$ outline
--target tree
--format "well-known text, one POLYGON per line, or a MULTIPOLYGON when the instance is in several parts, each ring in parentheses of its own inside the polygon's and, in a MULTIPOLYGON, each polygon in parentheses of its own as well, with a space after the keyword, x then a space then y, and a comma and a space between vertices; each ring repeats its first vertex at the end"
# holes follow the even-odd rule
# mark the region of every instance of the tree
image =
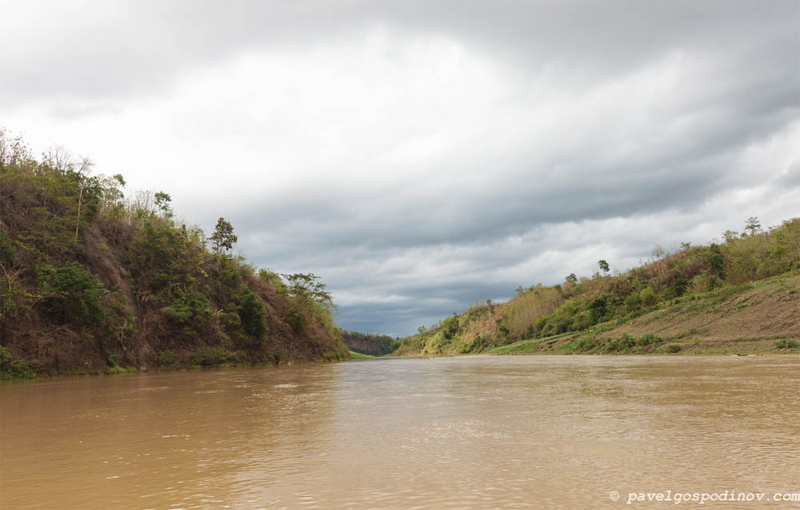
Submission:
POLYGON ((605 316, 607 312, 607 302, 605 298, 601 296, 596 298, 591 301, 589 305, 589 309, 593 323, 597 323, 601 321, 605 316))
MULTIPOLYGON (((172 218, 172 212, 170 208, 171 196, 165 192, 159 191, 154 196, 155 205, 162 211, 163 217, 168 218, 172 218)), ((216 227, 218 228, 220 227, 219 222, 216 227)), ((232 233, 232 226, 231 231, 232 233)))
POLYGON ((459 327, 459 321, 457 317, 447 317, 442 323, 442 328, 444 339, 448 340, 454 337, 458 333, 459 327))
POLYGON ((690 249, 691 247, 691 242, 681 242, 680 244, 680 248, 682 251, 686 251, 690 249))
POLYGON ((210 238, 213 248, 216 253, 220 253, 224 250, 232 250, 234 244, 238 241, 238 237, 234 234, 234 230, 230 222, 221 217, 218 221, 213 234, 210 238))
POLYGON ((578 280, 577 275, 576 277, 575 273, 572 273, 566 277, 564 280, 573 284, 576 284, 578 280))
POLYGON ((689 280, 685 278, 677 278, 673 286, 676 295, 680 297, 685 293, 688 288, 689 284, 689 280))
POLYGON ((762 229, 760 222, 757 217, 750 217, 744 222, 746 223, 745 230, 750 232, 749 233, 751 236, 761 231, 762 229))
POLYGON ((334 308, 332 297, 326 290, 326 285, 318 281, 321 278, 311 273, 298 273, 296 274, 285 274, 281 275, 288 281, 288 294, 292 297, 302 302, 313 301, 323 305, 329 309, 334 308))
POLYGON ((713 242, 709 248, 709 250, 706 258, 709 265, 712 270, 718 278, 722 279, 724 275, 723 276, 724 262, 724 256, 721 251, 719 246, 713 242))
POLYGON ((77 209, 77 216, 74 240, 74 244, 77 244, 81 219, 81 209, 83 202, 83 197, 85 189, 88 183, 87 180, 87 175, 89 171, 95 164, 87 158, 83 158, 81 161, 77 171, 73 170, 75 164, 69 163, 65 171, 74 172, 74 174, 77 178, 79 193, 77 209))
POLYGON ((651 252, 652 255, 656 260, 660 260, 665 254, 665 250, 664 249, 660 244, 656 244, 653 248, 651 252))
POLYGON ((598 265, 599 267, 603 272, 603 273, 607 275, 610 270, 610 267, 607 261, 603 259, 602 259, 598 261, 598 265))

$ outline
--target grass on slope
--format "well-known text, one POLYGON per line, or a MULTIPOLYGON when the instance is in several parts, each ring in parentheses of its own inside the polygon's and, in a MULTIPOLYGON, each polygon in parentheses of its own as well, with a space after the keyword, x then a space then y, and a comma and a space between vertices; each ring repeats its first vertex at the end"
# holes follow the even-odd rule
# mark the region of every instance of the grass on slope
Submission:
POLYGON ((800 276, 794 275, 774 278, 746 285, 724 288, 704 295, 674 300, 640 316, 608 322, 582 332, 565 334, 539 339, 524 340, 489 350, 490 354, 580 353, 585 354, 644 354, 648 353, 719 354, 800 353, 800 276))
POLYGON ((375 358, 375 356, 364 354, 358 353, 353 351, 349 351, 349 352, 351 359, 356 360, 367 359, 371 359, 375 358))
POLYGON ((573 337, 576 333, 565 333, 544 338, 523 340, 511 344, 495 347, 484 352, 490 354, 508 355, 509 354, 523 354, 535 352, 542 352, 545 347, 551 343, 567 337, 573 337))

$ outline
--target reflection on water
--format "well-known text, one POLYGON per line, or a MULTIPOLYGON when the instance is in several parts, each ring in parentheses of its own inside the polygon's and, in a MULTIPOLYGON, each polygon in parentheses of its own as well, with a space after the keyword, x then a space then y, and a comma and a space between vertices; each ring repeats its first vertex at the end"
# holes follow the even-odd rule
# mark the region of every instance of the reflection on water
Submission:
MULTIPOLYGON (((610 507, 609 491, 642 492, 800 491, 800 360, 796 358, 582 357, 473 357, 429 359, 384 359, 353 363, 197 373, 177 373, 0 384, 0 508, 56 508, 563 508, 610 507)), ((754 503, 728 504, 724 508, 753 508, 754 503)))

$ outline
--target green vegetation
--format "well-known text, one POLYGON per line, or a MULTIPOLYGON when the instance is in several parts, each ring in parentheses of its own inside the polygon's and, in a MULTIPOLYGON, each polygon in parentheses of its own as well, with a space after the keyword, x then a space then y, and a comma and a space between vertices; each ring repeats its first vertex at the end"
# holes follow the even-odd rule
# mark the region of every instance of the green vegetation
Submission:
POLYGON ((192 354, 190 358, 193 365, 198 365, 202 367, 209 367, 218 366, 238 361, 242 354, 231 352, 221 347, 206 347, 198 350, 192 354))
POLYGON ((19 379, 32 378, 38 376, 38 365, 34 362, 16 359, 11 354, 5 346, 0 345, 0 380, 4 379, 21 378, 19 379))
POLYGON ((255 268, 230 254, 237 240, 232 224, 221 217, 208 241, 200 228, 176 221, 171 208, 171 196, 164 192, 141 192, 126 197, 124 177, 91 175, 91 161, 73 159, 61 148, 35 159, 21 138, 11 138, 6 131, 0 131, 0 377, 26 377, 56 373, 124 373, 137 370, 246 363, 255 364, 344 359, 349 357, 332 320, 333 302, 315 274, 280 275, 255 268))
POLYGON ((395 349, 397 345, 397 341, 388 335, 366 334, 354 331, 338 330, 344 344, 353 352, 373 356, 380 356, 392 353, 395 349))
POLYGON ((737 352, 734 345, 749 342, 744 334, 750 326, 753 331, 770 330, 769 335, 758 334, 756 342, 746 351, 768 352, 793 349, 788 342, 798 342, 800 332, 791 320, 782 325, 766 321, 764 311, 796 318, 800 313, 800 278, 800 219, 793 219, 764 231, 756 217, 745 221, 745 233, 726 231, 724 244, 713 243, 703 247, 681 242, 681 250, 669 256, 660 245, 653 249, 653 259, 622 274, 610 275, 610 265, 605 259, 598 262, 599 270, 590 278, 569 274, 563 283, 551 286, 538 285, 517 289, 517 295, 507 303, 480 303, 429 328, 421 327, 416 335, 399 340, 396 355, 425 355, 474 353, 515 354, 535 352, 584 353, 606 354, 698 352, 712 347, 722 352, 737 352), (783 342, 765 345, 771 335, 780 337, 783 342), (746 314, 737 320, 733 314, 746 314))
POLYGON ((787 340, 783 339, 785 340, 780 340, 775 343, 775 347, 779 349, 795 349, 800 348, 800 342, 792 340, 787 340))

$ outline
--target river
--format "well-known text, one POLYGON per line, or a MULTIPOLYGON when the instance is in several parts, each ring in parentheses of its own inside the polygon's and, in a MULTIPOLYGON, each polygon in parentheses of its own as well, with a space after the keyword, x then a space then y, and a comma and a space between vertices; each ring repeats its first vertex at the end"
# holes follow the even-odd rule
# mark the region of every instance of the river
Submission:
MULTIPOLYGON (((786 357, 473 356, 429 359, 380 359, 358 362, 219 371, 166 373, 0 383, 0 507, 4 509, 353 508, 585 508, 660 507, 655 503, 624 504, 631 493, 800 491, 800 357, 786 357), (620 494, 620 501, 611 501, 612 490, 620 494)), ((762 506, 752 502, 706 504, 718 508, 754 508, 762 506)), ((772 503, 769 508, 800 508, 800 503, 772 503)))

